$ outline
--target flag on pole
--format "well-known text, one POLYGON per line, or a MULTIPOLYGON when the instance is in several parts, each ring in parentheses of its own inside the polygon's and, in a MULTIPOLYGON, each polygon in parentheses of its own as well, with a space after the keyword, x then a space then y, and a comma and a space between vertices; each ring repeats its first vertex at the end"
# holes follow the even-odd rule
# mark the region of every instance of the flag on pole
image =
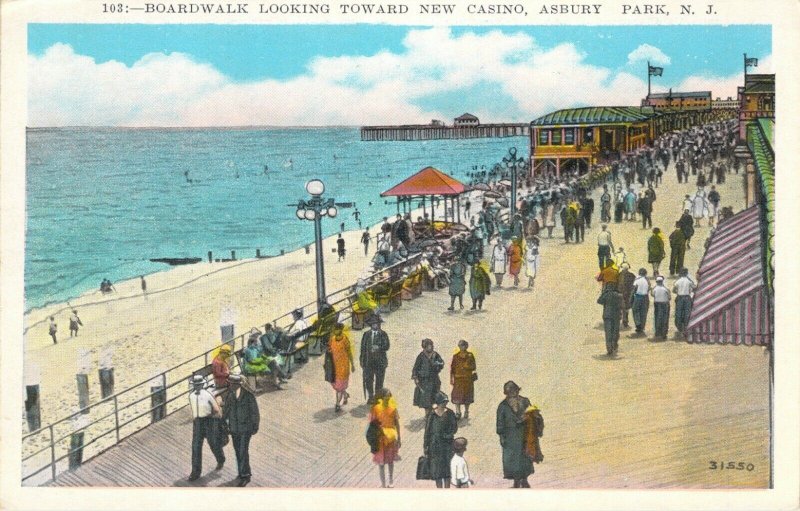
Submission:
POLYGON ((648 66, 649 70, 649 75, 652 76, 662 76, 663 71, 663 67, 660 67, 648 66))
POLYGON ((745 66, 750 67, 757 67, 758 65, 758 59, 756 58, 746 58, 745 61, 745 66))

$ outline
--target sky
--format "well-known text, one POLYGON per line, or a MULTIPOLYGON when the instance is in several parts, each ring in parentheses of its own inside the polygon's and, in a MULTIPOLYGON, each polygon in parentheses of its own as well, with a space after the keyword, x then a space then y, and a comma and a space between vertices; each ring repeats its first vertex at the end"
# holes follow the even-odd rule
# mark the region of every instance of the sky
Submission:
POLYGON ((374 25, 140 25, 33 24, 28 27, 28 127, 63 126, 309 126, 426 123, 433 119, 451 120, 464 112, 474 113, 484 122, 525 122, 560 108, 609 105, 637 105, 647 92, 647 63, 664 68, 663 76, 652 78, 652 91, 711 90, 714 97, 734 96, 743 79, 743 52, 760 60, 752 72, 773 73, 770 26, 631 26, 417 27, 374 25))

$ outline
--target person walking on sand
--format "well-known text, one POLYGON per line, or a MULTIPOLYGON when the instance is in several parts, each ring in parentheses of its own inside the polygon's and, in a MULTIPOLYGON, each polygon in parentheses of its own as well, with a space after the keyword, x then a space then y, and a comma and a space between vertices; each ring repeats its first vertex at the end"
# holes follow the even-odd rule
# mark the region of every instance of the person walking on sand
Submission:
POLYGON ((256 434, 259 430, 260 416, 257 401, 252 390, 243 379, 241 375, 231 374, 228 379, 229 389, 224 398, 223 405, 224 417, 228 424, 237 461, 238 487, 244 487, 250 482, 252 474, 249 459, 249 446, 252 435, 256 434))
POLYGON ((721 197, 715 186, 711 186, 711 189, 708 196, 709 208, 709 220, 710 226, 714 227, 717 223, 717 219, 720 201, 721 197))
POLYGON ((670 307, 670 302, 671 298, 669 290, 664 285, 664 277, 659 275, 656 279, 656 285, 652 292, 654 300, 654 315, 655 333, 654 338, 660 340, 666 340, 668 331, 670 307))
POLYGON ((377 391, 383 388, 385 374, 388 363, 387 353, 390 348, 390 342, 387 333, 381 329, 382 318, 375 313, 367 320, 370 330, 364 333, 361 341, 359 358, 365 390, 369 401, 371 402, 377 391))
POLYGON ((522 242, 521 238, 513 238, 508 247, 507 251, 509 266, 509 273, 513 278, 515 287, 519 287, 519 274, 521 270, 524 255, 522 247, 522 242))
POLYGON ((647 276, 647 270, 641 267, 638 272, 639 276, 635 279, 633 284, 634 290, 632 305, 632 313, 635 326, 635 336, 643 336, 646 323, 647 314, 649 307, 649 301, 650 285, 647 276))
POLYGON ((683 215, 679 218, 678 224, 684 235, 686 242, 686 249, 691 248, 690 241, 695 231, 694 228, 693 218, 692 217, 689 209, 685 209, 683 215))
POLYGON ((692 214, 694 218, 695 222, 695 227, 701 226, 701 221, 706 215, 708 211, 708 202, 706 198, 704 193, 699 189, 692 200, 692 214))
POLYGON ((368 254, 369 249, 370 239, 369 229, 365 229, 364 233, 362 234, 361 241, 364 247, 364 255, 367 256, 368 254))
POLYGON ((503 279, 507 269, 507 250, 503 244, 501 237, 499 235, 492 252, 491 261, 491 270, 495 277, 496 287, 499 288, 502 286, 503 279))
POLYGON ((660 229, 657 227, 652 229, 652 234, 648 240, 647 246, 648 248, 648 262, 652 264, 654 277, 658 277, 660 264, 665 256, 665 244, 660 229))
POLYGON ((52 315, 49 319, 49 323, 48 332, 51 337, 54 344, 57 344, 57 324, 53 316, 52 315))
POLYGON ((631 307, 631 303, 634 290, 633 284, 636 278, 634 274, 628 270, 630 267, 628 263, 624 263, 621 267, 618 277, 617 288, 621 295, 621 304, 622 328, 629 329, 629 311, 631 307))
POLYGON ((337 322, 329 339, 328 350, 332 356, 334 372, 334 381, 330 383, 336 394, 336 402, 334 410, 340 413, 342 405, 346 405, 350 396, 347 390, 349 383, 349 378, 351 373, 355 372, 355 366, 353 362, 353 354, 352 345, 348 336, 344 331, 344 325, 337 322))
POLYGON ((601 226, 601 231, 598 235, 598 250, 597 252, 600 270, 604 269, 607 265, 606 263, 611 260, 611 255, 613 251, 613 243, 611 238, 611 234, 607 229, 607 224, 603 223, 601 226))
POLYGON ((669 270, 670 276, 676 275, 683 266, 686 249, 686 237, 681 229, 680 224, 676 222, 675 229, 669 236, 670 252, 670 257, 669 270))
POLYGON ((479 261, 472 265, 469 285, 472 302, 471 310, 482 310, 483 301, 487 295, 490 295, 491 282, 488 273, 484 267, 482 262, 479 261))
POLYGON ((337 239, 337 249, 338 261, 340 262, 345 259, 346 250, 345 247, 345 241, 340 232, 337 239))
POLYGON ((603 306, 603 313, 602 313, 605 337, 605 342, 608 356, 612 357, 617 354, 620 329, 622 295, 618 290, 616 285, 605 285, 597 303, 603 306))
POLYGON ((422 340, 421 344, 422 350, 418 355, 415 361, 412 371, 412 378, 415 384, 413 400, 414 405, 425 410, 426 416, 430 413, 434 403, 433 398, 439 391, 441 387, 441 383, 439 375, 445 364, 442 358, 434 349, 434 344, 431 339, 427 338, 422 340))
POLYGON ((675 304, 676 305, 674 323, 677 330, 677 335, 685 337, 692 307, 692 294, 696 287, 695 283, 690 279, 686 268, 681 268, 680 273, 680 278, 674 283, 673 291, 676 295, 675 304))
POLYGON ((528 288, 533 289, 535 280, 540 262, 539 245, 540 241, 538 237, 534 236, 526 248, 525 260, 526 264, 526 274, 528 277, 528 288))
POLYGON ((462 419, 461 406, 464 405, 464 418, 469 419, 469 407, 474 401, 474 382, 477 378, 475 357, 471 351, 468 351, 469 345, 467 341, 462 339, 458 343, 458 350, 454 355, 451 362, 450 379, 450 383, 452 387, 451 397, 452 401, 456 406, 456 419, 462 419))
POLYGON ((76 336, 77 338, 78 334, 79 326, 83 326, 82 322, 78 316, 77 310, 72 310, 72 314, 70 318, 69 323, 70 337, 76 336))
POLYGON ((434 397, 434 409, 426 418, 426 424, 424 432, 423 447, 424 454, 429 460, 431 477, 435 482, 437 488, 449 488, 451 476, 450 465, 453 455, 453 446, 454 436, 458 429, 458 423, 454 412, 447 407, 448 401, 447 395, 438 391, 434 397))
POLYGON ((513 488, 530 488, 527 478, 534 472, 532 458, 526 453, 526 411, 531 405, 529 399, 519 395, 520 388, 514 381, 507 381, 502 388, 506 397, 498 406, 496 416, 496 431, 499 437, 502 450, 503 475, 505 479, 513 479, 513 488))
POLYGON ((375 423, 377 435, 375 449, 373 453, 373 462, 379 466, 379 475, 382 487, 393 488, 393 463, 398 456, 398 452, 401 445, 401 430, 396 403, 390 391, 385 388, 379 388, 375 394, 375 402, 370 410, 368 418, 370 423, 375 423), (387 486, 385 469, 388 465, 388 484, 387 486))
POLYGON ((458 298, 460 309, 463 309, 463 297, 466 287, 466 276, 467 266, 462 260, 456 259, 451 266, 449 274, 449 285, 448 289, 451 300, 449 311, 454 311, 455 300, 458 298))
POLYGON ((216 470, 221 470, 226 460, 221 443, 220 419, 222 418, 222 411, 215 398, 205 387, 205 378, 198 374, 191 378, 192 390, 189 394, 189 400, 193 418, 192 439, 191 473, 187 480, 192 481, 199 479, 202 472, 202 458, 203 442, 207 442, 217 462, 216 470))
POLYGON ((140 284, 141 286, 142 294, 146 296, 147 292, 147 284, 145 279, 143 275, 141 276, 140 277, 140 284))

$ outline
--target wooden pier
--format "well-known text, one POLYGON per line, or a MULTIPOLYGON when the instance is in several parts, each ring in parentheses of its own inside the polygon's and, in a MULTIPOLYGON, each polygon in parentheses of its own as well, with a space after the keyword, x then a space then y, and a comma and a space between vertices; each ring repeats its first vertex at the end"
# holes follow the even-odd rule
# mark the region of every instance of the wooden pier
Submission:
POLYGON ((480 124, 469 126, 450 126, 430 124, 426 125, 373 126, 363 126, 360 131, 362 141, 406 141, 463 139, 478 138, 496 138, 530 136, 530 125, 526 123, 501 123, 499 124, 480 124))

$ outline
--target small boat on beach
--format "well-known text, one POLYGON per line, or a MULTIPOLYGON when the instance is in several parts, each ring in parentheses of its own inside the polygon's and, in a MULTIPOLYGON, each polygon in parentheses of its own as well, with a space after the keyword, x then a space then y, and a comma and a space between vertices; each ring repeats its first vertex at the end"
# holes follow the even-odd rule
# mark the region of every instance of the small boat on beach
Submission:
POLYGON ((182 265, 193 264, 200 262, 202 258, 151 258, 150 261, 155 262, 165 263, 172 266, 182 265))

